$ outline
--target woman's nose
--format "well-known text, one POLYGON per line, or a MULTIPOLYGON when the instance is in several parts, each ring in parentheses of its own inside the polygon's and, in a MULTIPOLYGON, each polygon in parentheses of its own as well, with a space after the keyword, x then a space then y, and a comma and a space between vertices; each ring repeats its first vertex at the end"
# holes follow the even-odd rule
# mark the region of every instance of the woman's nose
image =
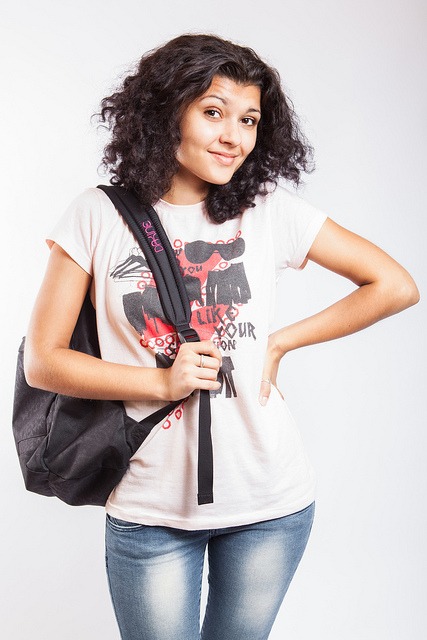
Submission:
POLYGON ((220 137, 220 142, 234 146, 238 146, 241 142, 241 135, 239 127, 239 123, 229 120, 224 120, 223 126, 220 137))

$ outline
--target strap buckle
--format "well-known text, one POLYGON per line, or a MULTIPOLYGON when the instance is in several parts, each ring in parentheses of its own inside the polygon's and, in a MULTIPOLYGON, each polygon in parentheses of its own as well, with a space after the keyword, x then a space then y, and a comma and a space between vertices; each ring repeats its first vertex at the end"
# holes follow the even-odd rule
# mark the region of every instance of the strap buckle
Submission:
POLYGON ((188 327, 182 329, 177 332, 179 339, 181 343, 190 342, 199 342, 200 338, 198 334, 192 327, 188 326, 188 327))

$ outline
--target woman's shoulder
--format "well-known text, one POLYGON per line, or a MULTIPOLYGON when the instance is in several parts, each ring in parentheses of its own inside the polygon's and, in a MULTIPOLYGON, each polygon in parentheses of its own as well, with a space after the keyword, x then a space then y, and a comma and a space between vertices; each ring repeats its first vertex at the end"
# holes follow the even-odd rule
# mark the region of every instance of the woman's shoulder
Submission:
POLYGON ((59 226, 81 227, 82 229, 91 230, 103 228, 107 229, 113 224, 117 217, 117 213, 111 201, 108 197, 102 190, 95 187, 90 187, 77 195, 71 202, 58 222, 59 226))
POLYGON ((265 194, 258 196, 255 205, 260 210, 268 210, 273 219, 277 219, 283 222, 287 220, 292 223, 305 222, 313 219, 322 220, 326 220, 326 214, 317 207, 312 204, 304 197, 292 190, 286 182, 280 181, 275 185, 270 184, 266 187, 265 194))
POLYGON ((89 187, 80 193, 73 199, 68 208, 70 212, 74 210, 77 212, 84 211, 87 213, 102 215, 110 215, 114 212, 114 208, 110 199, 102 190, 96 187, 89 187))
POLYGON ((292 209, 294 207, 309 205, 309 204, 300 194, 296 193, 286 181, 280 180, 275 184, 267 183, 264 187, 264 192, 257 196, 255 202, 256 206, 265 207, 265 206, 274 207, 284 207, 292 209))
POLYGON ((48 245, 51 246, 54 241, 64 247, 64 243, 74 242, 76 246, 89 244, 93 248, 98 242, 101 235, 109 233, 118 217, 117 213, 111 201, 102 190, 92 187, 86 189, 75 197, 68 206, 57 222, 47 238, 48 245))

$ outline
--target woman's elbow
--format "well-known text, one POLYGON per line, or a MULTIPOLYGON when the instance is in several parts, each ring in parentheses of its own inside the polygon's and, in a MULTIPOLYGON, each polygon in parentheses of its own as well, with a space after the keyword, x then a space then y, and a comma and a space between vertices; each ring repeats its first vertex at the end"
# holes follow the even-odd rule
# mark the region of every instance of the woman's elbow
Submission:
POLYGON ((41 354, 39 354, 26 343, 24 350, 24 373, 27 384, 31 387, 42 389, 47 389, 46 381, 47 377, 47 367, 41 354))
POLYGON ((420 299, 419 291, 412 277, 406 271, 401 276, 389 283, 389 294, 392 299, 397 312, 402 311, 418 303, 420 299))
POLYGON ((32 364, 34 363, 28 361, 28 358, 24 358, 24 369, 25 379, 27 383, 30 387, 38 388, 42 388, 41 380, 36 367, 32 364))
POLYGON ((405 302, 405 309, 418 303, 420 299, 420 293, 415 283, 411 278, 412 282, 408 285, 407 285, 402 293, 402 297, 405 302))

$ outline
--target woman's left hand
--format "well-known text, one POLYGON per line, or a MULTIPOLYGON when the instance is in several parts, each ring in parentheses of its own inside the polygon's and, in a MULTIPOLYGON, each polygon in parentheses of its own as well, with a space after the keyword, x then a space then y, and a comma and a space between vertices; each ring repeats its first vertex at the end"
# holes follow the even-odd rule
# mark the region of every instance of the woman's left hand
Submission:
POLYGON ((368 241, 350 232, 328 219, 316 237, 308 254, 308 259, 352 281, 358 288, 349 295, 316 314, 277 331, 269 336, 259 398, 261 405, 266 406, 271 390, 270 380, 275 386, 280 359, 288 352, 302 347, 340 338, 365 328, 380 320, 400 311, 418 302, 419 294, 416 285, 406 270, 383 251, 368 241))
POLYGON ((274 338, 274 334, 270 334, 268 341, 267 351, 266 353, 260 388, 259 401, 262 406, 266 406, 271 392, 271 386, 273 385, 277 387, 277 377, 280 361, 283 355, 279 350, 274 338))

